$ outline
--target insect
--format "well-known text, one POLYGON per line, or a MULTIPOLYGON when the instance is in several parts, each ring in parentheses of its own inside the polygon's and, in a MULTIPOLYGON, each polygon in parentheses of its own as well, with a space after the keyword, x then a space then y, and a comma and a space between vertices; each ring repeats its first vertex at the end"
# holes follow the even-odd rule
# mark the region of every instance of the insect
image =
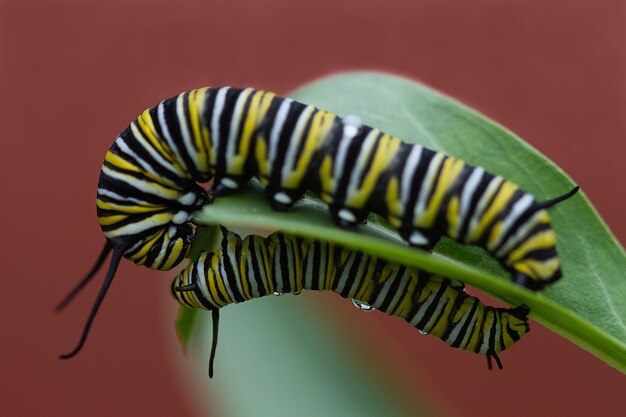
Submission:
POLYGON ((352 298, 357 306, 378 309, 387 314, 401 318, 422 332, 437 336, 450 346, 486 355, 489 368, 493 357, 501 370, 502 364, 497 353, 511 346, 529 331, 527 316, 529 311, 524 305, 509 309, 485 306, 480 300, 467 294, 462 283, 423 271, 391 263, 364 253, 350 250, 333 244, 276 232, 265 238, 253 234, 242 239, 235 233, 222 229, 223 237, 219 250, 202 253, 195 262, 189 264, 172 282, 172 293, 183 306, 213 311, 213 344, 209 364, 209 376, 212 376, 220 308, 225 306, 273 294, 296 293, 306 290, 332 291, 345 298, 352 298))
POLYGON ((60 357, 71 358, 82 348, 94 318, 114 277, 119 262, 124 257, 153 269, 167 270, 178 264, 186 255, 194 233, 192 214, 209 201, 209 194, 197 184, 213 179, 211 197, 223 195, 235 190, 254 176, 264 185, 269 202, 276 210, 287 210, 308 190, 315 192, 328 206, 331 215, 339 226, 349 228, 363 221, 370 211, 382 216, 413 246, 430 250, 443 234, 463 243, 481 246, 497 258, 518 284, 537 290, 561 277, 559 257, 556 250, 556 237, 545 209, 576 194, 578 187, 561 196, 545 201, 538 201, 511 182, 449 156, 401 140, 365 125, 355 116, 340 117, 330 112, 264 91, 223 87, 193 90, 165 100, 144 112, 120 133, 107 153, 100 174, 97 195, 97 216, 107 241, 94 267, 57 307, 62 310, 91 279, 112 251, 112 256, 106 276, 75 350, 60 357))

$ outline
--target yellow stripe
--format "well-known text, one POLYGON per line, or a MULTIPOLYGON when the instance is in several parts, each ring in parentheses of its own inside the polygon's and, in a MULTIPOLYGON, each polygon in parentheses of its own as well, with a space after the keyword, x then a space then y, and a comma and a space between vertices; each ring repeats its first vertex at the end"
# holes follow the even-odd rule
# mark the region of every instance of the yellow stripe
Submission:
POLYGON ((209 172, 209 154, 210 142, 208 139, 208 129, 200 123, 204 107, 206 87, 199 89, 193 90, 189 93, 188 102, 189 116, 191 124, 194 141, 198 150, 198 154, 193 158, 196 159, 201 172, 209 172))
POLYGON ((401 224, 400 217, 399 185, 399 181, 397 177, 393 176, 389 181, 386 190, 385 194, 385 198, 386 204, 388 209, 387 220, 395 229, 399 228, 401 224))
POLYGON ((184 249, 184 242, 182 238, 178 238, 175 243, 173 247, 170 247, 168 251, 170 255, 168 259, 159 269, 164 271, 170 269, 175 265, 175 261, 179 258, 180 254, 184 249))
POLYGON ((163 235, 164 231, 162 230, 163 229, 159 230, 153 235, 143 240, 142 244, 139 250, 129 257, 129 259, 133 260, 141 258, 147 256, 148 252, 154 245, 163 235))
POLYGON ((144 206, 135 204, 131 205, 124 205, 107 202, 100 199, 96 199, 97 207, 105 210, 109 210, 118 211, 124 213, 132 214, 145 213, 153 212, 162 210, 168 208, 165 206, 144 206))
POLYGON ((110 216, 100 216, 98 217, 98 221, 100 225, 110 225, 121 222, 122 221, 128 218, 128 215, 114 215, 110 216))
MULTIPOLYGON (((448 321, 453 305, 453 301, 448 298, 450 294, 450 290, 449 287, 439 301, 439 303, 444 303, 443 308, 443 314, 439 320, 436 324, 434 328, 424 329, 428 333, 438 337, 442 336, 446 331, 449 325, 448 321)), ((440 315, 442 314, 440 311, 440 315)))
POLYGON ((269 166, 267 154, 267 142, 264 136, 258 136, 256 143, 255 156, 259 172, 261 178, 265 178, 269 177, 269 166))
MULTIPOLYGON (((219 293, 228 305, 234 302, 230 297, 224 285, 224 281, 227 278, 220 275, 221 271, 219 267, 220 261, 219 257, 214 256, 211 261, 211 267, 215 272, 216 277, 216 281, 219 291, 219 293)), ((222 258, 224 255, 222 253, 222 258)))
POLYGON ((510 265, 522 259, 530 252, 537 250, 553 248, 556 244, 556 236, 552 228, 538 233, 534 234, 516 249, 509 254, 507 258, 507 265, 510 265))
POLYGON ((554 257, 543 261, 532 259, 528 259, 514 263, 513 268, 517 271, 521 272, 535 280, 546 279, 553 277, 560 267, 560 260, 558 257, 554 257))
POLYGON ((332 204, 335 189, 334 182, 332 176, 332 169, 333 163, 332 156, 326 155, 324 158, 319 170, 319 173, 322 191, 320 196, 326 204, 332 204))
MULTIPOLYGON (((150 180, 150 182, 175 188, 177 184, 165 178, 160 175, 143 169, 143 167, 136 165, 124 159, 118 155, 108 151, 104 159, 115 167, 115 168, 128 171, 139 173, 145 178, 150 180)), ((134 177, 130 177, 137 181, 142 181, 134 177)))
POLYGON ((486 227, 493 222, 494 218, 505 209, 511 199, 518 188, 518 186, 508 181, 504 181, 502 186, 495 199, 482 216, 475 228, 470 232, 470 241, 477 241, 483 234, 486 227))
POLYGON ((452 239, 458 238, 459 220, 459 209, 460 205, 459 201, 459 197, 456 195, 450 199, 447 210, 448 234, 452 239))
POLYGON ((292 139, 295 143, 290 144, 291 147, 296 147, 300 146, 300 142, 304 141, 303 150, 298 160, 295 161, 295 167, 291 168, 288 174, 282 180, 282 186, 287 189, 296 189, 300 184, 309 164, 312 153, 307 153, 307 150, 313 149, 316 147, 311 145, 311 141, 316 145, 319 138, 312 135, 315 123, 315 119, 318 115, 311 115, 315 110, 313 106, 307 106, 299 117, 307 119, 313 118, 310 129, 307 135, 303 136, 304 130, 308 121, 304 121, 296 131, 297 124, 292 132, 292 139))
POLYGON ((238 266, 239 270, 239 275, 242 282, 242 290, 244 294, 244 298, 248 300, 253 298, 249 287, 249 283, 250 276, 248 275, 247 266, 248 258, 250 255, 250 250, 249 245, 251 239, 245 238, 242 243, 241 254, 240 261, 238 266))
MULTIPOLYGON (((173 153, 166 143, 160 139, 158 135, 149 112, 150 109, 146 109, 136 120, 143 136, 147 139, 155 150, 166 160, 174 164, 176 163, 176 158, 173 157, 173 153)), ((175 165, 177 169, 182 171, 179 166, 175 165)))
MULTIPOLYGON (((253 131, 253 127, 248 126, 251 124, 256 125, 256 120, 251 119, 250 114, 252 108, 255 104, 255 99, 258 103, 259 96, 255 94, 252 98, 251 104, 248 113, 244 122, 244 129, 239 133, 241 140, 238 148, 234 152, 229 161, 227 158, 227 173, 233 175, 243 175, 245 168, 245 163, 248 157, 248 153, 250 152, 249 145, 253 131), (252 130, 247 133, 246 127, 252 130)), ((242 91, 237 101, 244 103, 239 117, 242 118, 245 110, 245 103, 248 97, 253 93, 253 89, 248 88, 242 91)), ((234 110, 231 114, 231 118, 237 117, 234 110)), ((237 125, 240 123, 241 119, 234 121, 237 125)), ((231 119, 229 123, 233 122, 231 119)))
POLYGON ((180 191, 165 186, 165 184, 161 184, 157 182, 144 180, 116 171, 108 167, 104 166, 102 168, 102 173, 118 181, 122 181, 144 192, 153 194, 160 197, 170 200, 174 200, 178 198, 180 194, 180 191))
MULTIPOLYGON (((157 152, 170 166, 174 167, 178 176, 188 178, 190 177, 180 166, 176 164, 176 158, 166 154, 161 145, 166 146, 157 139, 152 140, 148 138, 143 130, 134 123, 130 123, 131 130, 136 141, 144 148, 151 148, 157 152)), ((173 184, 171 181, 167 180, 159 175, 144 171, 146 176, 160 183, 173 184)), ((141 168, 143 172, 143 168, 141 168)))
MULTIPOLYGON (((217 284, 221 283, 221 279, 219 275, 215 271, 211 266, 208 270, 207 282, 209 287, 209 291, 214 302, 218 307, 222 307, 229 304, 224 298, 222 298, 219 290, 216 285, 217 284)), ((218 254, 215 254, 209 262, 213 265, 219 262, 219 257, 215 256, 218 254)))
POLYGON ((119 156, 115 154, 110 151, 108 151, 105 156, 105 161, 113 165, 117 168, 128 171, 136 172, 141 173, 143 169, 127 161, 119 156))
POLYGON ((393 314, 406 320, 407 316, 410 311, 410 309, 414 302, 414 294, 417 283, 417 280, 411 280, 408 285, 406 289, 393 314))
POLYGON ((376 185, 379 181, 382 173, 388 168, 389 164, 395 156, 402 142, 397 138, 389 136, 385 134, 381 138, 370 168, 365 177, 361 186, 346 202, 350 207, 363 208, 374 191, 376 185))
POLYGON ((420 215, 415 223, 416 226, 427 229, 431 228, 435 221, 436 217, 444 198, 456 181, 464 166, 464 162, 455 158, 448 157, 443 164, 443 167, 438 178, 432 180, 436 182, 436 188, 424 213, 420 215))

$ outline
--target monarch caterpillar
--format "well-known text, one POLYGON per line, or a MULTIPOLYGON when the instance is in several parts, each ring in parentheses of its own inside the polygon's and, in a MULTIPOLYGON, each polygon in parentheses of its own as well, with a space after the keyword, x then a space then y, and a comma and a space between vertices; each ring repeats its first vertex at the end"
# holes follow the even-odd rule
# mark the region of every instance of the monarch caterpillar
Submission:
POLYGON ((224 230, 220 248, 213 252, 204 252, 175 277, 172 283, 172 293, 181 304, 188 307, 209 310, 214 312, 213 345, 209 367, 209 376, 213 375, 213 362, 217 340, 218 310, 224 306, 277 293, 299 293, 303 290, 330 290, 345 298, 351 298, 388 314, 401 318, 421 331, 439 337, 450 346, 486 355, 489 368, 493 357, 501 370, 502 365, 497 353, 511 346, 529 331, 526 306, 509 309, 485 306, 480 300, 467 294, 462 283, 423 271, 391 263, 366 254, 316 240, 302 238, 277 232, 265 238, 253 234, 242 239, 237 234, 224 230))
POLYGON ((212 196, 219 196, 235 190, 255 175, 264 185, 268 199, 276 210, 287 210, 307 190, 315 191, 328 206, 332 217, 342 227, 351 227, 364 220, 368 212, 374 212, 386 219, 413 246, 430 249, 443 234, 463 243, 481 246, 496 257, 518 284, 537 290, 561 277, 560 260, 556 251, 556 237, 545 209, 576 194, 578 187, 559 197, 540 202, 511 182, 420 145, 413 145, 365 125, 354 115, 341 118, 330 112, 264 91, 220 87, 193 90, 165 100, 144 112, 120 133, 107 153, 100 174, 96 201, 98 219, 107 240, 94 267, 56 308, 62 310, 97 272, 110 252, 112 257, 106 277, 88 318, 80 340, 75 349, 61 358, 71 358, 82 348, 94 318, 123 257, 154 269, 167 270, 180 263, 187 253, 194 232, 192 214, 209 201, 209 195, 197 184, 213 179, 212 196))

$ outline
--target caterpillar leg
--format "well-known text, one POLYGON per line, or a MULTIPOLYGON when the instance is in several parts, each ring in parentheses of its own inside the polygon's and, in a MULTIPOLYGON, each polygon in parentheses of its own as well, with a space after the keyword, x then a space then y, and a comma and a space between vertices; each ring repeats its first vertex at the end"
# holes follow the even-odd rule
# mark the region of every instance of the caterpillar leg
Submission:
POLYGON ((352 229, 358 225, 365 223, 368 213, 366 210, 357 209, 345 207, 330 206, 329 210, 335 224, 342 228, 347 229, 352 229))
POLYGON ((290 211, 297 200, 299 200, 303 195, 305 191, 299 190, 275 189, 269 186, 265 190, 267 199, 274 210, 279 211, 290 211))
POLYGON ((434 236, 433 234, 426 231, 415 228, 404 228, 399 231, 401 237, 412 246, 420 249, 428 251, 432 251, 435 245, 440 238, 440 236, 434 236))
POLYGON ((251 176, 233 176, 227 175, 218 178, 216 174, 214 179, 214 183, 211 189, 211 194, 214 196, 223 196, 233 192, 237 190, 246 183, 250 180, 251 176))

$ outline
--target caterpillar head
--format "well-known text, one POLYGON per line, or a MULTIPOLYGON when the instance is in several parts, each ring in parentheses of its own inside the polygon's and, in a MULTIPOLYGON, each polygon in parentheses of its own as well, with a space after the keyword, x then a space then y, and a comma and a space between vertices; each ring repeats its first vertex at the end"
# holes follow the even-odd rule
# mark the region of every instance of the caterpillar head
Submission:
POLYGON ((168 270, 180 263, 187 253, 194 234, 194 227, 190 222, 193 213, 208 201, 207 193, 199 186, 193 187, 178 197, 164 202, 153 199, 158 203, 150 204, 135 197, 121 195, 122 187, 113 191, 105 186, 110 184, 101 180, 97 197, 97 211, 99 222, 107 240, 101 253, 92 269, 66 297, 56 307, 57 312, 65 308, 99 270, 111 251, 112 256, 106 276, 89 316, 78 344, 71 352, 60 356, 63 360, 73 357, 82 349, 94 319, 101 304, 116 273, 119 263, 124 256, 138 264, 161 270, 168 270))
POLYGON ((98 220, 105 235, 114 249, 122 252, 124 257, 140 265, 159 270, 168 270, 180 263, 187 253, 194 234, 194 227, 190 222, 194 213, 209 201, 205 190, 195 185, 172 195, 151 199, 140 200, 136 197, 122 196, 118 193, 112 193, 109 188, 100 187, 98 191, 97 208, 98 220))

